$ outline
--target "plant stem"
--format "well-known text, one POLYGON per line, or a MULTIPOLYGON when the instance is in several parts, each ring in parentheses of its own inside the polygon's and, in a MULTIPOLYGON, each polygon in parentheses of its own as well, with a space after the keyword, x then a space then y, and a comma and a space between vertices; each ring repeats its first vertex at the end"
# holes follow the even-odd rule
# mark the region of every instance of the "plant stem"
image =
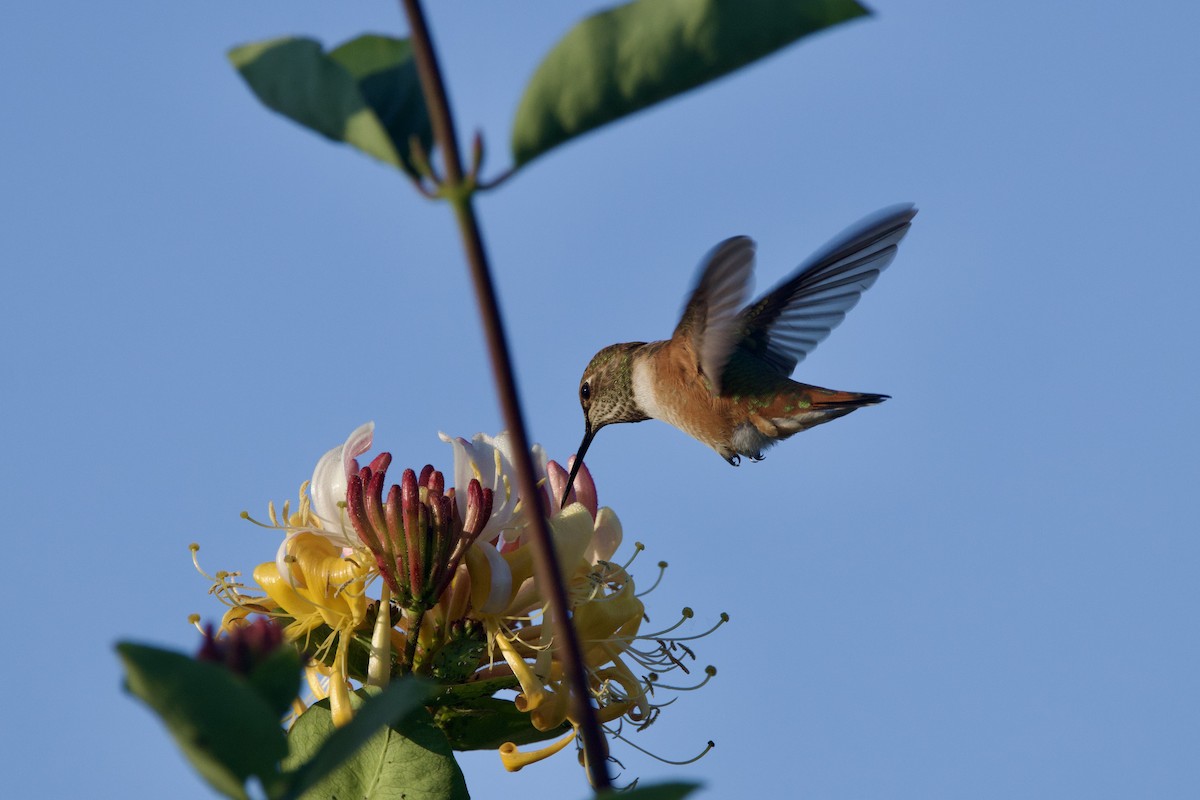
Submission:
POLYGON ((554 634, 570 689, 573 713, 583 747, 589 780, 597 792, 611 788, 605 742, 590 695, 580 644, 570 615, 565 585, 548 525, 536 500, 537 484, 505 332, 471 195, 461 190, 464 175, 452 116, 434 48, 419 0, 401 0, 411 28, 411 42, 437 146, 441 149, 447 192, 459 226, 479 308, 506 427, 512 437, 519 490, 531 510, 529 515, 538 583, 544 589, 555 627, 554 634))

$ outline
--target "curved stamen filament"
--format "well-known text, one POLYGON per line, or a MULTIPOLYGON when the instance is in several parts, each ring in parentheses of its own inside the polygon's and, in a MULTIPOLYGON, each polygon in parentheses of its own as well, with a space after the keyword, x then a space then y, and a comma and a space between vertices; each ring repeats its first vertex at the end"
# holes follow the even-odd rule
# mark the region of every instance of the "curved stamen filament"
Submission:
POLYGON ((657 755, 635 744, 621 733, 606 726, 605 729, 611 736, 627 744, 642 753, 664 764, 677 765, 681 766, 693 763, 703 757, 711 750, 715 747, 715 743, 711 740, 707 742, 706 747, 698 754, 690 759, 682 760, 670 760, 657 755))
POLYGON ((650 593, 660 584, 665 575, 665 571, 668 565, 667 561, 659 561, 657 565, 659 569, 659 571, 652 585, 643 591, 635 595, 637 597, 641 597, 650 593))

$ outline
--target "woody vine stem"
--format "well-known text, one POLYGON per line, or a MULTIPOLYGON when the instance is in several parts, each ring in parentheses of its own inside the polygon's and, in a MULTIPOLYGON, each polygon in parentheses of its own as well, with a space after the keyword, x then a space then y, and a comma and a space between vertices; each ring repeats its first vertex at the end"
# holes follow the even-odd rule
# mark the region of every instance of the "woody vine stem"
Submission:
MULTIPOLYGON (((520 495, 533 503, 538 488, 508 346, 484 245, 473 207, 474 176, 465 180, 453 121, 438 61, 419 0, 400 0, 409 22, 413 52, 436 144, 441 150, 445 174, 441 184, 441 193, 452 205, 462 238, 487 343, 505 425, 511 435, 520 495)), ((530 517, 535 570, 539 584, 547 590, 547 599, 553 618, 555 638, 563 657, 578 732, 582 743, 589 780, 597 791, 611 788, 605 741, 592 703, 578 637, 570 617, 565 586, 546 519, 534 504, 530 517)))

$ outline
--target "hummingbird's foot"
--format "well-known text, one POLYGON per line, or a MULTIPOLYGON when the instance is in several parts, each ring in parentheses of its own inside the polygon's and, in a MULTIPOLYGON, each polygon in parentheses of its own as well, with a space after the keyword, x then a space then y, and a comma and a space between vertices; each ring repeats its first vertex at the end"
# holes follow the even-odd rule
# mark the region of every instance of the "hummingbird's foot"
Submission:
POLYGON ((752 462, 758 463, 765 459, 765 455, 760 451, 755 454, 748 456, 752 462))
POLYGON ((725 459, 729 464, 735 467, 740 466, 740 456, 737 454, 735 454, 730 456, 725 459))

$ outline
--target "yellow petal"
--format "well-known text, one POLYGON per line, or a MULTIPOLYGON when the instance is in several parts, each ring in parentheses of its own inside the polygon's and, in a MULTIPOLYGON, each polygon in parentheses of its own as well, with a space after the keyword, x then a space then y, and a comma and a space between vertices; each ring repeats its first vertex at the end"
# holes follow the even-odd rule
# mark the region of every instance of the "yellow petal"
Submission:
POLYGON ((320 624, 320 618, 313 604, 299 593, 287 580, 280 576, 275 562, 265 562, 254 569, 253 578, 266 593, 269 598, 295 620, 311 622, 313 628, 320 624))
POLYGON ((514 675, 518 679, 522 692, 517 701, 519 710, 526 711, 536 708, 545 700, 546 692, 541 680, 535 675, 531 667, 517 652, 512 643, 503 631, 493 631, 493 638, 514 675))
POLYGON ((346 675, 346 666, 348 654, 349 637, 342 635, 339 640, 338 650, 329 679, 329 695, 332 719, 335 726, 340 727, 349 722, 353 715, 353 711, 350 703, 350 690, 346 675))
POLYGON ((565 575, 570 575, 576 570, 588 549, 594 532, 592 517, 581 503, 574 503, 559 515, 550 520, 555 542, 555 547, 560 565, 565 575))
POLYGON ((538 750, 527 753, 520 752, 515 744, 510 742, 506 743, 499 748, 499 754, 505 769, 511 772, 519 771, 523 767, 544 759, 559 752, 569 744, 575 738, 575 731, 573 730, 554 743, 538 750))
POLYGON ((635 636, 643 618, 644 604, 636 597, 633 583, 630 579, 616 591, 609 595, 596 597, 579 604, 575 610, 574 617, 577 629, 582 640, 591 642, 611 639, 617 635, 618 631, 625 637, 631 638, 635 636))

